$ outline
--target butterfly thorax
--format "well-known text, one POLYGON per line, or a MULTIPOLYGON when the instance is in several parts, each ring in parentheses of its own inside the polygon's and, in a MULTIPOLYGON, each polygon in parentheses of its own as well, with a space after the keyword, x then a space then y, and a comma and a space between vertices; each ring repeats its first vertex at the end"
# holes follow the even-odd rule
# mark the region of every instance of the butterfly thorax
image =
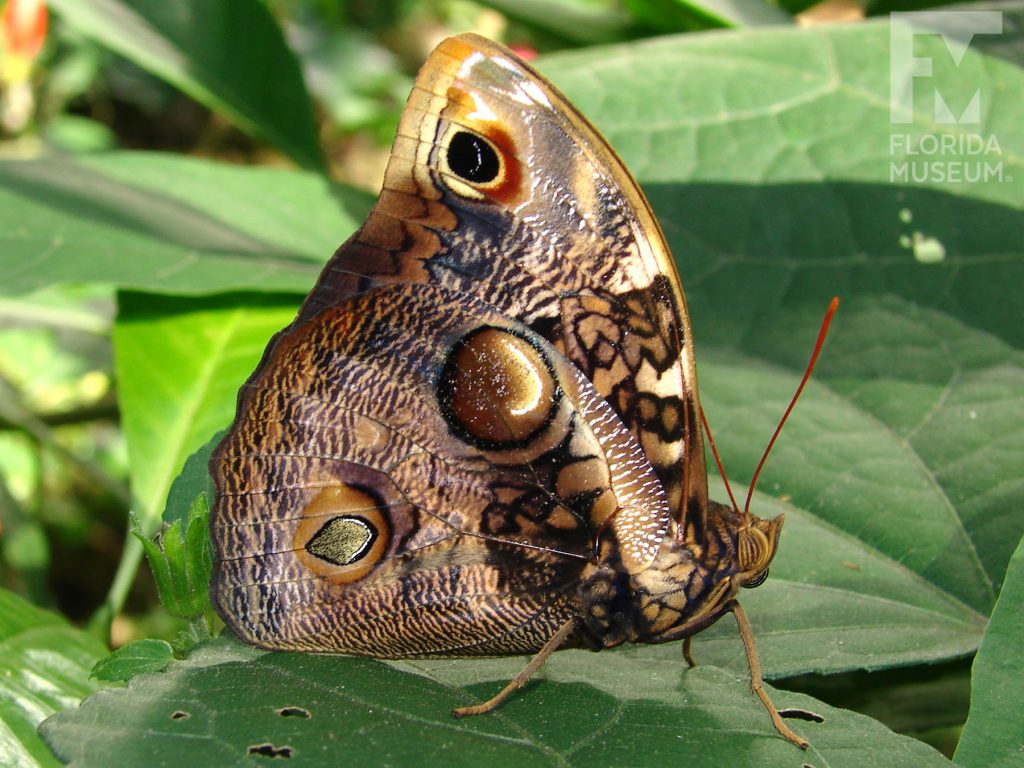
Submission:
POLYGON ((651 564, 632 573, 616 555, 614 544, 603 548, 601 559, 585 571, 579 590, 583 642, 596 650, 615 646, 627 641, 638 643, 661 643, 688 637, 706 628, 728 610, 740 587, 755 587, 763 581, 775 552, 783 519, 764 520, 740 513, 727 506, 711 501, 708 506, 705 534, 702 541, 683 535, 666 536, 651 564))

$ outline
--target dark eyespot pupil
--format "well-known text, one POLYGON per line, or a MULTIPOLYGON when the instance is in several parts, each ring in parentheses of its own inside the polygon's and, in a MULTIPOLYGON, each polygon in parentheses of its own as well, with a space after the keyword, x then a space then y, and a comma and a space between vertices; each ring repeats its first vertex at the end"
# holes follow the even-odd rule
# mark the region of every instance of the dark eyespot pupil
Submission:
POLYGON ((481 184, 488 183, 497 177, 500 167, 499 159, 493 147, 481 137, 465 131, 461 131, 453 135, 449 143, 447 154, 448 165, 452 172, 470 182, 481 184))

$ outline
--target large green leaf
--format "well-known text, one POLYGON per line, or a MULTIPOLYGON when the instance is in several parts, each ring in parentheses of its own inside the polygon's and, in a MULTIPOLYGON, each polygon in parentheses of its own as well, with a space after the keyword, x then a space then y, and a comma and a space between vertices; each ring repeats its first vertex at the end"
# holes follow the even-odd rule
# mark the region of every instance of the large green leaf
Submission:
POLYGON ((311 104, 298 63, 266 5, 258 0, 176 0, 170 3, 162 0, 50 0, 57 12, 77 29, 177 87, 215 111, 224 114, 241 129, 257 137, 265 138, 306 168, 321 168, 323 162, 319 151, 311 104))
POLYGON ((813 711, 825 722, 791 721, 813 742, 806 754, 778 737, 744 679, 710 668, 653 676, 644 663, 617 652, 560 651, 545 666, 546 679, 527 687, 492 715, 453 721, 448 708, 485 699, 503 681, 508 663, 498 666, 472 661, 386 663, 349 657, 261 653, 223 637, 164 673, 136 678, 127 688, 101 692, 76 709, 53 717, 41 728, 45 739, 70 766, 151 765, 165 760, 197 766, 251 765, 259 757, 291 758, 303 765, 419 765, 437 755, 447 766, 516 765, 588 766, 603 765, 660 766, 667 764, 751 766, 863 766, 920 768, 952 765, 928 746, 892 733, 876 722, 797 694, 774 692, 777 704, 813 711))
POLYGON ((37 725, 50 714, 70 707, 97 688, 89 679, 90 671, 95 663, 106 654, 106 649, 96 637, 76 629, 55 614, 39 609, 10 592, 0 589, 0 764, 14 768, 28 768, 32 766, 54 766, 59 764, 36 733, 37 725))
MULTIPOLYGON (((1021 402, 1024 294, 1009 287, 1024 284, 1024 103, 1007 95, 1024 90, 1024 74, 1019 65, 971 46, 955 71, 944 43, 937 35, 917 36, 913 55, 935 63, 935 78, 916 81, 914 106, 890 116, 889 25, 871 23, 823 30, 769 30, 672 38, 551 58, 542 67, 606 134, 645 186, 673 247, 689 298, 699 361, 730 359, 726 376, 702 366, 703 399, 730 472, 746 479, 811 349, 818 318, 833 293, 845 299, 817 379, 830 389, 819 414, 804 402, 764 477, 764 486, 888 555, 981 613, 989 612, 1007 561, 1024 528, 1024 484, 1014 466, 1024 447, 1024 406, 1021 402), (1001 169, 1002 179, 986 182, 893 182, 890 164, 922 159, 904 148, 934 139, 954 146, 938 163, 988 162, 1001 169), (984 106, 981 124, 949 125, 932 117, 936 87, 957 114, 978 90, 984 106), (753 380, 780 377, 778 395, 751 399, 753 380), (982 137, 985 151, 969 155, 970 138, 982 137)), ((1008 29, 1020 18, 1020 5, 1006 6, 1008 29)))
POLYGON ((89 281, 111 283, 124 287, 174 293, 207 293, 237 289, 306 292, 323 262, 363 219, 373 199, 363 193, 331 185, 318 175, 263 168, 241 168, 161 154, 128 152, 34 161, 0 161, 0 230, 3 246, 0 261, 0 293, 18 293, 56 283, 89 281))
POLYGON ((1024 731, 1021 727, 1020 713, 1024 711, 1024 691, 1020 682, 1024 676, 1024 661, 1021 654, 1021 641, 1024 636, 1024 541, 1022 541, 1011 561, 1005 582, 972 669, 972 692, 970 713, 955 754, 956 761, 965 768, 1010 768, 1020 765, 1024 752, 1024 731))

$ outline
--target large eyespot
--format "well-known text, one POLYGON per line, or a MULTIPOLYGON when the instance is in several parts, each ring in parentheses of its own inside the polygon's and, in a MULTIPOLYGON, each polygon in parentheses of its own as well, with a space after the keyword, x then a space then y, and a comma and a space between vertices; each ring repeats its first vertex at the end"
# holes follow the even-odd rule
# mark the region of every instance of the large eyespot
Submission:
POLYGON ((302 519, 295 530, 295 547, 301 562, 319 576, 340 584, 356 581, 368 574, 381 559, 386 551, 390 535, 389 525, 384 513, 385 503, 369 489, 345 484, 327 487, 317 494, 302 511, 302 519))
POLYGON ((474 184, 488 184, 498 177, 501 170, 501 163, 498 152, 489 141, 478 135, 461 130, 453 134, 448 144, 446 160, 449 169, 463 179, 474 184))
POLYGON ((449 352, 437 384, 439 401, 444 418, 459 437, 481 448, 500 449, 523 447, 548 423, 561 398, 561 392, 550 363, 542 351, 520 336, 501 328, 483 327, 471 332, 459 340, 449 352))

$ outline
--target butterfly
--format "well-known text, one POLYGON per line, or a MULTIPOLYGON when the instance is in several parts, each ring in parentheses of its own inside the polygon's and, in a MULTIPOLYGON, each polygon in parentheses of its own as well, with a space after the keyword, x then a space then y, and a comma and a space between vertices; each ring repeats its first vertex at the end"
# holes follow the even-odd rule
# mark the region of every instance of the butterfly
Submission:
POLYGON ((783 519, 764 520, 709 499, 692 333, 682 288, 661 229, 636 182, 607 143, 553 86, 509 50, 476 35, 461 35, 443 41, 422 67, 400 121, 379 198, 364 224, 330 259, 293 323, 272 338, 257 368, 239 392, 236 419, 210 460, 216 495, 210 523, 215 552, 211 596, 222 619, 241 639, 265 648, 400 658, 538 655, 494 700, 455 713, 472 714, 490 710, 558 648, 665 642, 689 638, 729 612, 735 614, 751 666, 752 683, 781 735, 802 747, 808 744, 782 721, 763 688, 749 624, 736 599, 738 590, 762 583, 778 544, 783 519))

